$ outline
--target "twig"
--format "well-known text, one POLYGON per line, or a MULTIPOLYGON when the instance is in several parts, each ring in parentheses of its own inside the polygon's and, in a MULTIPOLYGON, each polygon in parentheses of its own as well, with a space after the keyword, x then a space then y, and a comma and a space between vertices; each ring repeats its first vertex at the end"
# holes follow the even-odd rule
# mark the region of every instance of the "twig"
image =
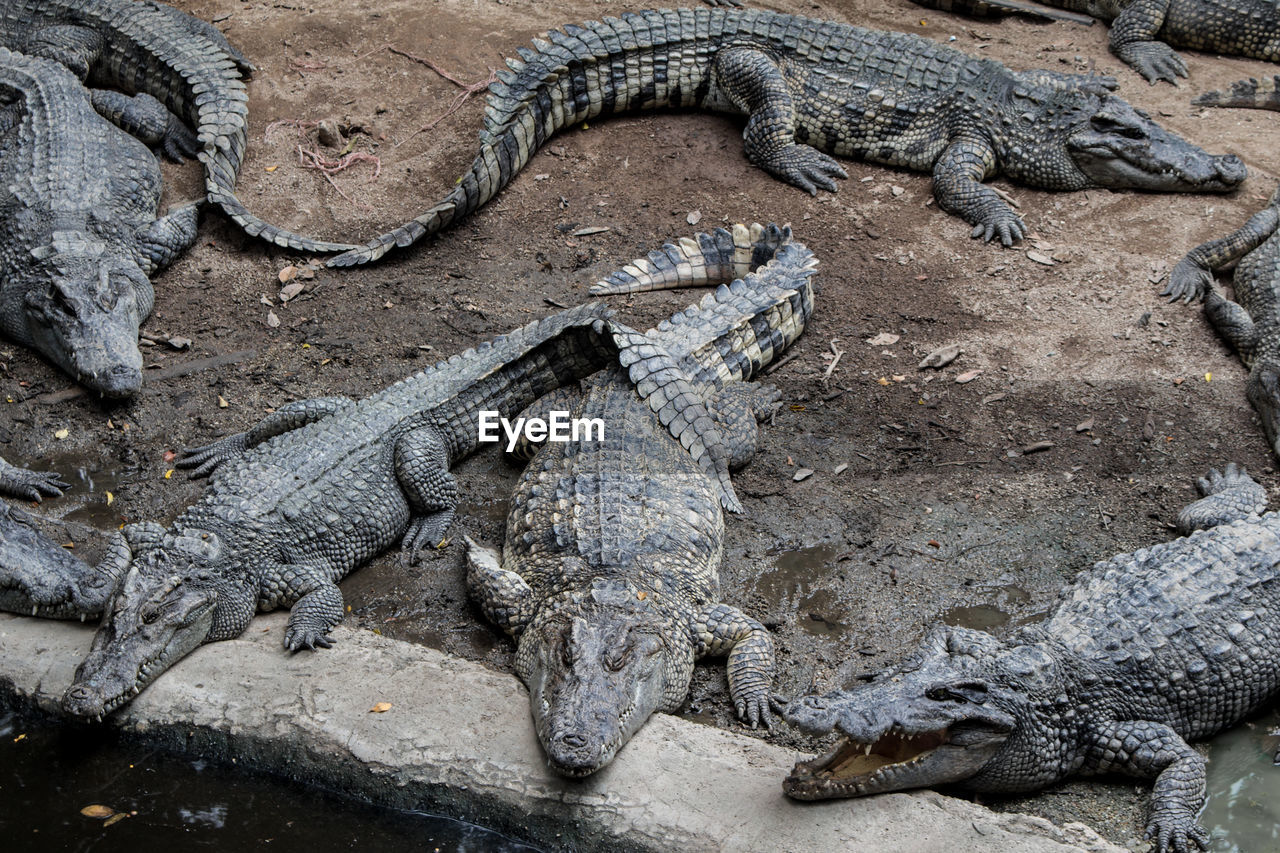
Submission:
POLYGON ((459 87, 462 91, 453 100, 444 112, 428 123, 423 125, 403 139, 393 144, 393 148, 398 148, 418 134, 431 129, 444 119, 455 112, 473 95, 486 90, 497 80, 497 71, 490 66, 488 78, 468 84, 450 74, 430 60, 389 45, 386 48, 393 53, 424 65, 443 78, 459 87))

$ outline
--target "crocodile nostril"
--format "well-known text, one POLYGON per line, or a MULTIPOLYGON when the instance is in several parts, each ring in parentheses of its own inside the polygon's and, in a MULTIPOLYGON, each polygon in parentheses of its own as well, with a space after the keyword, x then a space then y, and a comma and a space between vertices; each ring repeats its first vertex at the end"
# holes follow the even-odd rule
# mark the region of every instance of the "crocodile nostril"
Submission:
POLYGON ((573 749, 579 749, 585 746, 587 742, 586 738, 580 734, 574 733, 568 733, 561 736, 559 739, 562 744, 573 749))

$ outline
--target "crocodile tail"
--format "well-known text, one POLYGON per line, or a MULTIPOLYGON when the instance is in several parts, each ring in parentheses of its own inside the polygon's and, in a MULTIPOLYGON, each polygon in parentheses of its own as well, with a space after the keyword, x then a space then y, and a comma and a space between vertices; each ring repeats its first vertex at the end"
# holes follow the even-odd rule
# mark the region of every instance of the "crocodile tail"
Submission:
POLYGON ((682 445, 704 472, 719 488, 721 505, 730 512, 739 513, 743 510, 731 483, 729 472, 729 454, 724 445, 722 436, 703 400, 705 395, 698 392, 696 380, 687 374, 658 338, 632 329, 614 320, 609 324, 614 341, 619 349, 619 362, 627 372, 638 393, 674 438, 682 445))
POLYGON ((1268 79, 1251 78, 1232 83, 1227 89, 1207 92, 1195 97, 1191 103, 1198 106, 1252 108, 1280 111, 1280 75, 1275 75, 1268 79))
POLYGON ((695 50, 692 45, 718 40, 725 31, 745 25, 757 12, 725 9, 687 9, 636 12, 550 31, 545 40, 533 39, 533 48, 520 48, 490 87, 484 128, 480 133, 480 153, 448 194, 421 215, 351 251, 328 260, 333 268, 360 265, 376 260, 395 247, 402 247, 441 230, 485 204, 507 185, 545 141, 560 130, 602 115, 637 109, 697 106, 710 90, 712 51, 695 50))
POLYGON ((660 249, 650 252, 646 258, 636 259, 590 287, 590 295, 611 295, 699 286, 730 281, 745 276, 773 258, 780 247, 791 240, 790 226, 732 224, 731 229, 719 228, 666 244, 660 249))

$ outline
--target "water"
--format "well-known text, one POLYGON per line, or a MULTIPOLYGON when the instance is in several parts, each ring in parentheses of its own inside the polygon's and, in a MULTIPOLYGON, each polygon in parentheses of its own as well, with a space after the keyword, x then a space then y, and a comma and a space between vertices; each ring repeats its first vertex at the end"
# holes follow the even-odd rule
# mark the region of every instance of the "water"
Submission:
POLYGON ((29 465, 35 470, 56 470, 71 487, 56 503, 59 508, 74 504, 75 508, 68 511, 62 510, 62 520, 81 523, 100 529, 115 529, 120 523, 118 505, 108 504, 108 494, 118 493, 121 485, 137 475, 136 471, 130 472, 121 470, 118 462, 76 453, 57 453, 45 462, 29 465))
POLYGON ((817 545, 787 551, 769 552, 775 559, 773 570, 760 574, 756 581, 756 590, 769 604, 779 604, 796 612, 797 626, 809 633, 824 637, 837 636, 848 630, 848 626, 840 622, 835 616, 843 613, 848 605, 839 595, 824 588, 827 584, 834 564, 842 552, 832 545, 817 545))
POLYGON ((71 726, 9 714, 0 715, 0 845, 7 851, 74 851, 78 853, 136 853, 148 850, 268 850, 298 853, 357 850, 367 853, 537 853, 536 849, 475 825, 423 813, 373 807, 269 777, 155 751, 96 727, 71 726), (125 815, 117 818, 84 816, 80 810, 96 805, 102 815, 125 815))
POLYGON ((1274 711, 1234 727, 1210 741, 1207 787, 1208 801, 1201 820, 1213 838, 1209 849, 1215 853, 1263 853, 1280 850, 1280 767, 1273 766, 1273 756, 1280 743, 1280 735, 1271 734, 1280 724, 1280 711, 1274 711))

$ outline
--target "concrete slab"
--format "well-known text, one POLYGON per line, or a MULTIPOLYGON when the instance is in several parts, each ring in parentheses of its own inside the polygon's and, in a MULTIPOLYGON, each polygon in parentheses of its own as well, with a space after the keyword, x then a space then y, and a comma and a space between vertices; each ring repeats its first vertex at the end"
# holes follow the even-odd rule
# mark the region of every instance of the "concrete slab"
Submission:
MULTIPOLYGON (((564 780, 546 767, 529 718, 527 693, 514 677, 426 648, 339 626, 334 649, 289 656, 281 647, 285 613, 256 618, 242 639, 201 647, 105 723, 176 750, 263 769, 382 804, 422 809, 475 821, 550 848, 625 851, 830 851, 836 850, 1043 853, 1120 851, 1080 823, 1058 828, 1042 818, 993 812, 973 803, 928 792, 821 803, 796 803, 782 796, 780 782, 795 758, 791 752, 745 736, 657 714, 607 769, 585 781, 564 780), (369 712, 379 701, 392 704, 385 713, 369 712)), ((0 690, 46 710, 54 710, 93 634, 90 627, 0 614, 0 690)))

